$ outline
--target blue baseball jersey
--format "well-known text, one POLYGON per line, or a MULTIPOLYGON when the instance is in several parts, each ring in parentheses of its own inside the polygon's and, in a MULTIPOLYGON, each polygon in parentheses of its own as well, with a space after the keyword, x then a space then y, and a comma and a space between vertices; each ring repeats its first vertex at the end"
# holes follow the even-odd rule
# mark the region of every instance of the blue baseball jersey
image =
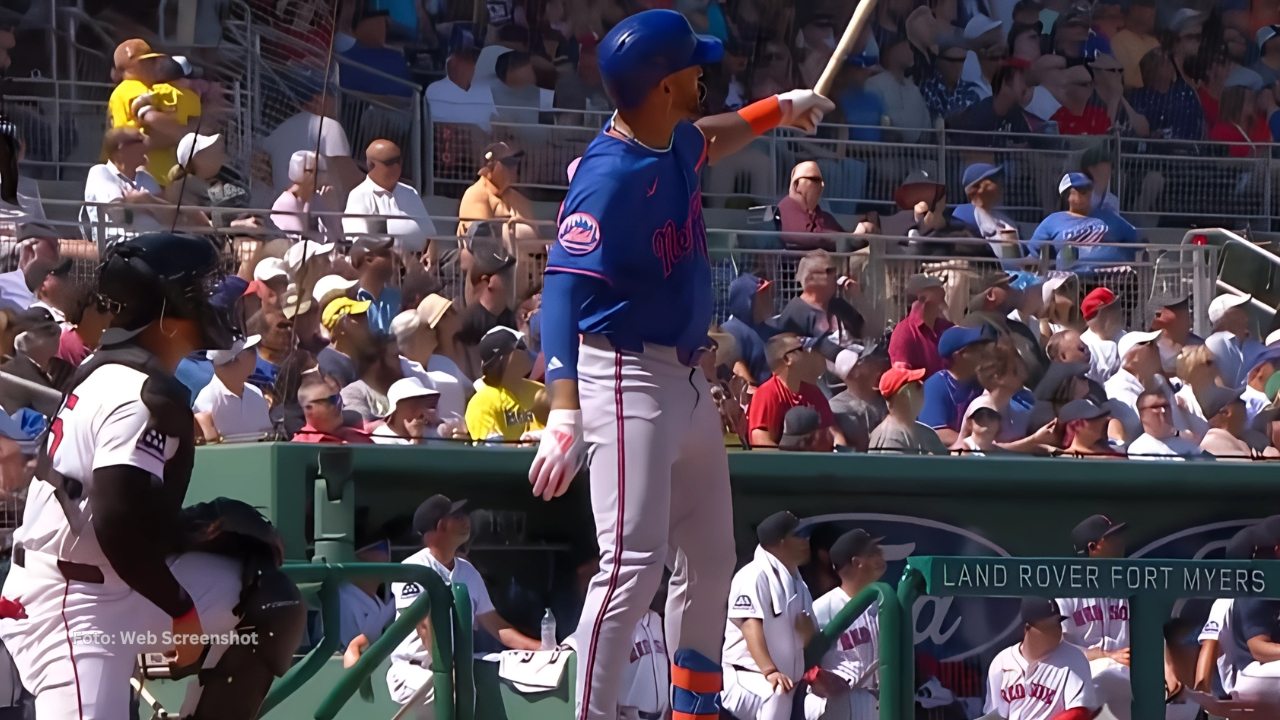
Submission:
POLYGON ((691 363, 697 350, 706 346, 713 308, 711 276, 698 175, 706 160, 706 138, 691 122, 677 125, 669 149, 655 151, 606 128, 589 146, 577 166, 559 216, 557 239, 550 249, 543 290, 543 349, 547 357, 547 381, 576 377, 578 333, 604 336, 619 350, 639 352, 645 343, 676 348, 680 357, 691 363))

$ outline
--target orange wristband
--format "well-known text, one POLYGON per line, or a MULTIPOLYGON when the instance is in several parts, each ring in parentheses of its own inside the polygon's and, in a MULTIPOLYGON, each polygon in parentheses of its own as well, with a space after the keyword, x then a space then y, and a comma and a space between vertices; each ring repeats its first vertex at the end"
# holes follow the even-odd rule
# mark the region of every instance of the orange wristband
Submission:
POLYGON ((782 121, 782 111, 779 98, 775 95, 751 104, 739 110, 738 114, 748 123, 756 135, 761 135, 777 127, 782 121))

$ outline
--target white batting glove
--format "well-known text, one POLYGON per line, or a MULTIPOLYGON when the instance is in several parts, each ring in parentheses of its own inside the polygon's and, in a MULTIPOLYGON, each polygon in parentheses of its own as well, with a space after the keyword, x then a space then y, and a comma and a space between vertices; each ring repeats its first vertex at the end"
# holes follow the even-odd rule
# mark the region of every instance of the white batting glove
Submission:
POLYGON ((796 129, 808 134, 813 134, 825 114, 835 109, 833 102, 810 89, 796 89, 778 95, 782 113, 782 119, 780 126, 796 129))
POLYGON ((529 478, 534 496, 548 501, 564 494, 583 464, 586 446, 582 436, 582 414, 580 410, 552 409, 549 415, 547 424, 541 435, 537 453, 529 471, 529 478))

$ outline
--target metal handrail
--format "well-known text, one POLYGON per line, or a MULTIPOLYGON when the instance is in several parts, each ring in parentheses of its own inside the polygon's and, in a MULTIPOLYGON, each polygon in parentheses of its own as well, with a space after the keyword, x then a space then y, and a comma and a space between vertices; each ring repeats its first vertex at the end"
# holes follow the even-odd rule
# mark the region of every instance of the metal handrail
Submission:
MULTIPOLYGON (((339 616, 338 583, 374 577, 396 582, 413 582, 422 586, 424 591, 383 633, 362 655, 355 665, 344 673, 320 703, 315 714, 316 720, 331 720, 374 671, 423 619, 430 615, 433 628, 451 628, 453 597, 440 576, 432 569, 422 565, 394 563, 354 563, 350 564, 299 563, 284 565, 283 570, 296 584, 321 583, 321 607, 324 636, 319 645, 272 686, 261 712, 265 714, 303 686, 333 655, 338 648, 339 616)), ((435 711, 440 720, 454 720, 453 691, 454 654, 450 634, 438 630, 432 633, 432 670, 436 696, 435 711)))
POLYGON ((865 588, 850 600, 812 640, 805 649, 805 667, 817 666, 832 645, 874 602, 878 602, 880 683, 879 688, 879 717, 883 720, 898 720, 907 716, 906 712, 911 705, 902 705, 903 698, 910 695, 912 687, 903 683, 908 676, 903 672, 913 656, 904 653, 896 639, 904 634, 904 611, 893 588, 884 582, 876 582, 865 588))

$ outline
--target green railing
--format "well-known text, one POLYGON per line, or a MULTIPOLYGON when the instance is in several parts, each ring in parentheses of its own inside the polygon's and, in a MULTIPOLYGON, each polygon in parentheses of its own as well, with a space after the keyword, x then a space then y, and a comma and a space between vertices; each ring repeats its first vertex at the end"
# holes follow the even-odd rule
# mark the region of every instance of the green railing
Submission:
MULTIPOLYGON (((967 557, 911 557, 898 588, 900 607, 910 610, 921 595, 942 596, 1082 598, 1128 598, 1130 603, 1131 671, 1134 718, 1155 718, 1164 716, 1163 625, 1169 618, 1175 601, 1184 598, 1280 597, 1280 561, 1203 561, 1143 559, 1123 559, 967 557)), ((898 638, 902 651, 912 647, 913 635, 903 631, 898 638)), ((905 698, 909 700, 914 681, 901 684, 905 698)), ((908 666, 906 678, 913 678, 914 668, 908 666)))
POLYGON ((476 694, 474 668, 474 636, 472 624, 472 605, 465 584, 452 585, 453 597, 453 628, 455 657, 456 661, 455 670, 456 720, 475 720, 476 711, 476 694))
POLYGON ((878 603, 878 622, 881 641, 879 656, 879 717, 883 720, 899 720, 907 717, 913 702, 911 685, 904 686, 912 660, 912 654, 903 655, 902 644, 892 640, 904 635, 910 629, 904 625, 903 611, 893 587, 878 581, 864 589, 849 601, 809 644, 805 652, 805 667, 817 666, 831 646, 874 602, 878 603), (904 696, 909 701, 907 705, 902 704, 904 696), (891 638, 887 644, 884 638, 891 638))
POLYGON ((271 688, 262 708, 263 716, 302 687, 338 652, 339 616, 338 587, 340 583, 375 577, 390 582, 415 582, 423 588, 423 593, 368 647, 354 666, 345 672, 320 703, 315 713, 316 720, 332 720, 356 691, 366 684, 375 670, 401 641, 416 630, 417 625, 430 614, 433 631, 431 652, 436 716, 440 720, 474 720, 474 713, 464 714, 456 709, 454 702, 454 668, 467 668, 466 675, 470 684, 470 635, 466 640, 467 654, 462 656, 467 662, 455 663, 453 633, 446 630, 454 627, 452 610, 457 599, 463 601, 469 618, 470 604, 464 587, 455 587, 452 593, 435 571, 423 565, 390 563, 318 564, 288 564, 282 569, 300 586, 319 583, 323 636, 319 644, 271 688))

